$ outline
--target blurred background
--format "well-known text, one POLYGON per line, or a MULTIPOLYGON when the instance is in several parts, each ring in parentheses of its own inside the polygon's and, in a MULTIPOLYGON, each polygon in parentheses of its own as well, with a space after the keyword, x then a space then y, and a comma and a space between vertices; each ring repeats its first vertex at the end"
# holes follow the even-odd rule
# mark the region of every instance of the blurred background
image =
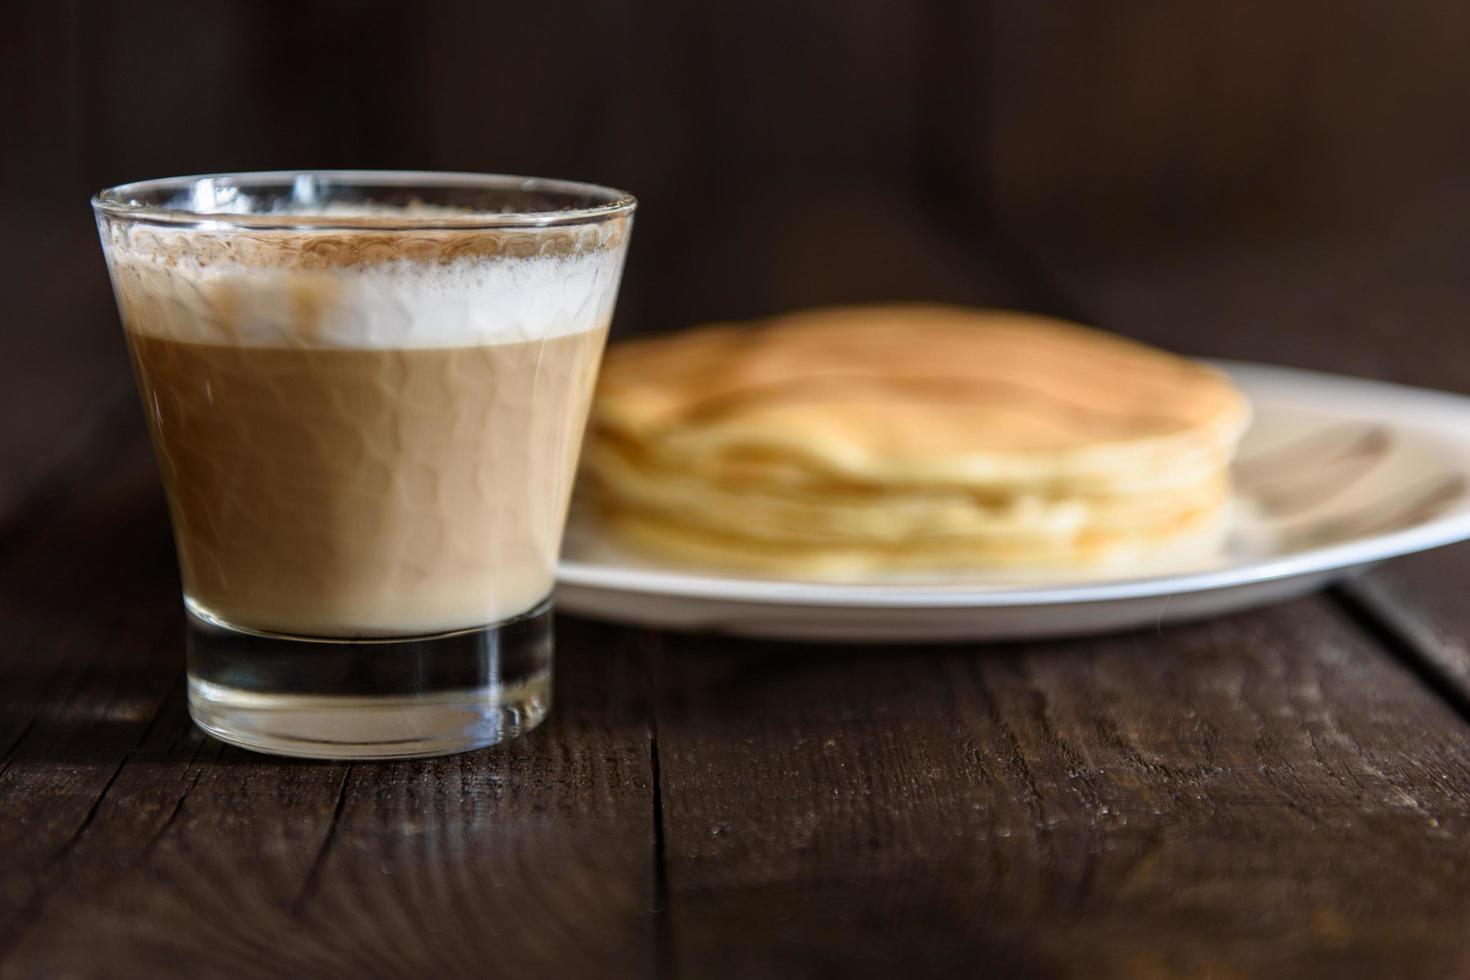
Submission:
POLYGON ((7 313, 0 334, 0 466, 12 473, 0 493, 12 495, 95 430, 98 409, 133 397, 86 198, 99 187, 133 179, 226 170, 328 167, 420 168, 517 173, 591 180, 629 189, 642 200, 614 336, 833 301, 924 298, 1049 310, 1191 352, 1273 360, 1460 388, 1470 381, 1445 365, 1470 352, 1457 327, 1470 309, 1470 4, 1456 1, 1171 0, 864 0, 707 4, 638 0, 521 4, 443 0, 156 0, 9 0, 0 7, 0 285, 7 313))

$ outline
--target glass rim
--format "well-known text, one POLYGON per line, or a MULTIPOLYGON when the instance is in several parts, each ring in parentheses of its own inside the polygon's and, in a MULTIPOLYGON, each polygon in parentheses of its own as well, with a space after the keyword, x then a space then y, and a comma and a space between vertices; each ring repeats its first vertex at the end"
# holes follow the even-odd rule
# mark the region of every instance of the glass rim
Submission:
POLYGON ((597 184, 561 179, 470 172, 348 169, 344 170, 286 170, 212 173, 143 180, 120 184, 99 191, 90 199, 94 212, 137 222, 204 229, 378 231, 529 229, 593 223, 633 213, 638 201, 628 192, 597 184), (141 202, 139 197, 161 191, 186 191, 207 181, 281 184, 289 187, 305 178, 354 186, 386 186, 407 189, 459 188, 515 191, 593 199, 599 203, 577 207, 509 212, 469 211, 460 214, 407 217, 401 214, 340 218, 327 214, 296 214, 214 211, 141 202))

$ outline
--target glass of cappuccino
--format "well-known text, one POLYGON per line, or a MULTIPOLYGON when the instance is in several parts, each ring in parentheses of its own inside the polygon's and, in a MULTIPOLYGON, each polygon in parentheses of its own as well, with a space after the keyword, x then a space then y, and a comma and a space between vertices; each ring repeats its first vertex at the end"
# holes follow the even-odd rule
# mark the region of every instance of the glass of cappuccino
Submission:
POLYGON ((138 182, 102 191, 93 204, 170 511, 186 606, 189 710, 198 724, 223 740, 267 753, 326 758, 380 758, 444 754, 497 743, 535 727, 550 706, 552 657, 551 592, 579 447, 629 239, 636 201, 620 191, 572 182, 469 174, 343 171, 233 174, 138 182))

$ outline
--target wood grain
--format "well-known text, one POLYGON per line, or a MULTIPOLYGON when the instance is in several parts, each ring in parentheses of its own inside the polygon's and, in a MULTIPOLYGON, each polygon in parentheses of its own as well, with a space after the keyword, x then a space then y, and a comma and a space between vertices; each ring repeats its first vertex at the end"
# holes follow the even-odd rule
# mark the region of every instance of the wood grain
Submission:
POLYGON ((0 566, 0 812, 0 976, 475 976, 527 972, 543 976, 647 976, 654 963, 655 879, 648 723, 637 656, 592 625, 562 623, 555 713, 543 730, 505 747, 438 760, 348 766, 283 761, 230 749, 200 734, 188 720, 182 689, 181 614, 160 496, 136 424, 119 437, 112 464, 99 463, 76 495, 0 566))
POLYGON ((1210 624, 1089 642, 974 649, 846 651, 689 638, 652 639, 666 858, 675 962, 683 974, 703 976, 938 976, 980 972, 1017 976, 1444 976, 1470 969, 1470 945, 1459 926, 1469 913, 1470 745, 1463 723, 1355 630, 1328 601, 1315 598, 1210 624))

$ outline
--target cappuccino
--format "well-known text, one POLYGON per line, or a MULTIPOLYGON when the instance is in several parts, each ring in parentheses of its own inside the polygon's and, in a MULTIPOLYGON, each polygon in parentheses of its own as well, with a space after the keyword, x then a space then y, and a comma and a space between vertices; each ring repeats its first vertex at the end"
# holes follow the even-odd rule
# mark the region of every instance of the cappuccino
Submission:
POLYGON ((620 273, 622 250, 601 239, 538 233, 532 250, 515 232, 453 231, 406 234, 338 229, 266 231, 212 241, 198 230, 138 232, 113 269, 124 326, 169 500, 187 603, 199 616, 234 628, 324 638, 404 637, 486 626, 527 612, 549 596, 582 432, 620 273))

